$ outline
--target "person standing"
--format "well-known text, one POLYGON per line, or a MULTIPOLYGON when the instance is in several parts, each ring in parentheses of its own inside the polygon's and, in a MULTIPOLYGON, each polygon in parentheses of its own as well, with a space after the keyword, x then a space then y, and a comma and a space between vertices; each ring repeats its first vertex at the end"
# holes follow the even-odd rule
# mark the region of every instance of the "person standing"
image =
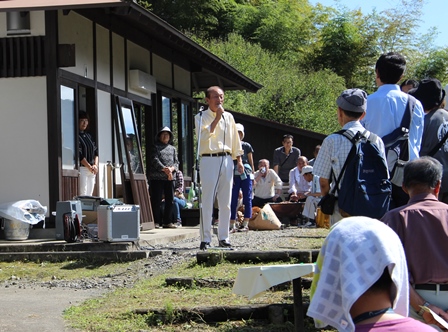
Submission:
POLYGON ((79 158, 80 162, 79 177, 79 196, 92 196, 95 184, 96 176, 98 172, 98 149, 91 135, 86 132, 89 122, 89 116, 84 110, 79 113, 79 158))
POLYGON ((220 247, 232 247, 229 238, 229 232, 231 208, 231 202, 234 167, 233 160, 236 160, 236 168, 241 175, 244 170, 241 156, 243 152, 237 128, 232 114, 225 112, 223 107, 224 99, 224 92, 219 86, 212 86, 207 89, 205 98, 209 108, 195 116, 195 129, 199 142, 200 168, 201 198, 202 202, 200 224, 200 231, 201 239, 200 250, 209 249, 212 238, 212 222, 214 202, 216 198, 219 211, 218 238, 220 247))
POLYGON ((440 188, 439 200, 448 203, 448 141, 446 137, 448 134, 448 111, 444 110, 442 104, 445 103, 445 92, 439 80, 435 79, 425 79, 420 82, 417 88, 413 89, 408 92, 422 103, 425 113, 424 124, 424 128, 420 153, 420 156, 431 156, 438 160, 444 167, 441 189, 440 188))
MULTIPOLYGON (((400 126, 405 111, 409 96, 406 92, 401 91, 400 86, 397 84, 402 78, 406 68, 406 60, 400 53, 391 52, 380 56, 375 65, 376 81, 378 88, 376 92, 368 96, 367 101, 367 108, 365 117, 361 122, 366 129, 383 138, 400 126)), ((410 160, 418 158, 421 144, 424 126, 424 114, 421 102, 417 101, 413 110, 411 120, 409 131, 409 154, 410 160)), ((392 184, 392 204, 396 207, 406 204, 409 198, 400 187, 392 184)), ((393 171, 389 168, 389 172, 393 171)))
POLYGON ((301 151, 297 148, 293 146, 293 135, 287 134, 283 136, 282 146, 274 150, 273 159, 273 169, 279 176, 283 182, 287 184, 289 180, 289 174, 290 170, 296 166, 298 159, 301 155, 301 151))
MULTIPOLYGON (((319 179, 322 196, 325 196, 335 185, 336 180, 339 176, 346 160, 353 145, 352 142, 343 135, 337 133, 333 133, 325 138, 313 167, 313 172, 319 179)), ((367 130, 361 125, 360 120, 366 115, 367 96, 366 92, 356 88, 343 91, 336 101, 338 107, 337 112, 338 123, 342 126, 342 129, 351 131, 354 136, 359 132, 363 133, 367 130)), ((337 201, 331 218, 331 226, 343 218, 339 209, 337 201)), ((374 143, 382 153, 383 158, 385 159, 384 150, 384 144, 378 136, 374 143)), ((339 188, 343 180, 343 175, 339 183, 339 188)), ((370 137, 370 133, 366 132, 367 138, 370 137)))
POLYGON ((155 138, 155 142, 152 148, 150 156, 151 160, 150 165, 149 172, 151 203, 154 218, 156 225, 162 226, 164 228, 174 228, 178 227, 172 222, 172 211, 174 192, 174 187, 173 183, 174 179, 173 173, 178 170, 178 161, 176 148, 172 145, 173 135, 169 127, 163 127, 158 133, 155 138), (163 224, 161 220, 161 205, 163 196, 164 198, 163 224))
POLYGON ((241 231, 248 231, 248 226, 249 220, 252 216, 252 186, 254 165, 253 162, 253 153, 254 151, 250 143, 243 141, 245 133, 243 124, 237 123, 236 125, 244 154, 241 156, 245 172, 241 175, 236 168, 236 161, 234 161, 235 167, 232 192, 230 227, 231 232, 236 231, 236 218, 239 195, 240 189, 242 193, 242 202, 244 206, 244 219, 242 225, 241 231))

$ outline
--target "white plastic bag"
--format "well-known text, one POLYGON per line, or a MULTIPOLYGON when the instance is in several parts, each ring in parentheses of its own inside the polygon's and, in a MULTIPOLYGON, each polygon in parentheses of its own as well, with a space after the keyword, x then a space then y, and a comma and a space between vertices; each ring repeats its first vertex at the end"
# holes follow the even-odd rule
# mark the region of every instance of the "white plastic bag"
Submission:
POLYGON ((13 220, 17 220, 28 223, 32 225, 36 224, 43 220, 45 220, 45 216, 47 212, 47 207, 41 205, 38 201, 34 200, 22 200, 20 201, 4 203, 0 203, 0 217, 7 219, 13 220))

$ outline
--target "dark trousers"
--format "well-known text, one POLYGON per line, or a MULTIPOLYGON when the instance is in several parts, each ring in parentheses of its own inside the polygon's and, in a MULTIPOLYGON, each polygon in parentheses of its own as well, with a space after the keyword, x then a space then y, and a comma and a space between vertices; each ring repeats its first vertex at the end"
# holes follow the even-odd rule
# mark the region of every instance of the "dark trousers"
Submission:
POLYGON ((243 197, 244 213, 244 218, 251 218, 252 214, 252 201, 251 197, 252 191, 252 180, 248 177, 243 181, 239 175, 234 176, 234 182, 232 190, 231 211, 231 220, 235 220, 236 218, 239 193, 240 189, 241 189, 243 197))
POLYGON ((281 197, 278 197, 274 202, 273 198, 267 198, 265 199, 254 196, 253 201, 252 199, 252 204, 253 208, 255 206, 262 208, 265 204, 270 203, 277 203, 282 202, 282 201, 281 197))
POLYGON ((162 224, 161 215, 161 206, 162 198, 164 195, 165 203, 163 217, 163 224, 168 224, 172 222, 172 209, 174 197, 174 188, 173 181, 163 180, 150 180, 150 186, 151 204, 155 223, 160 225, 162 224))

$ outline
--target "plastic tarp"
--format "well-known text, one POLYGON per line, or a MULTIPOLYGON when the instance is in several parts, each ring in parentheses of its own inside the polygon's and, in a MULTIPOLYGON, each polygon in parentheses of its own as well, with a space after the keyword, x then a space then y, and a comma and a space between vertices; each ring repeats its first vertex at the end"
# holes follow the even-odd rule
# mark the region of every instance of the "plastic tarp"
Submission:
POLYGON ((18 220, 33 225, 38 223, 43 220, 45 220, 45 216, 47 212, 47 207, 41 205, 38 201, 34 200, 22 200, 20 201, 4 203, 0 203, 0 217, 11 220, 18 220))

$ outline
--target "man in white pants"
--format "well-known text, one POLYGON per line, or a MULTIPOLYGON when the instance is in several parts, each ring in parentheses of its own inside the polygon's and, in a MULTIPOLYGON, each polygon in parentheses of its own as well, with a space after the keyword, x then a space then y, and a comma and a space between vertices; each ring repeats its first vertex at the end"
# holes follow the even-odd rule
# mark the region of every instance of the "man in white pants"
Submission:
POLYGON ((205 250, 210 247, 212 236, 212 224, 213 206, 216 198, 218 205, 219 213, 218 238, 220 247, 231 247, 229 240, 230 210, 233 176, 233 160, 237 159, 237 168, 241 175, 245 170, 241 160, 243 152, 236 125, 232 114, 225 112, 222 105, 224 101, 224 92, 220 87, 212 86, 206 90, 206 101, 209 107, 195 116, 195 123, 196 135, 200 138, 199 145, 199 153, 201 157, 200 166, 201 198, 202 202, 200 227, 201 239, 200 249, 205 250))
POLYGON ((311 183, 311 189, 309 192, 305 192, 304 195, 307 197, 305 203, 304 208, 302 214, 304 217, 308 218, 308 222, 303 226, 308 227, 315 227, 316 225, 315 219, 316 215, 317 206, 320 201, 321 197, 319 178, 318 176, 313 175, 313 167, 308 165, 302 168, 301 174, 306 181, 311 183))

